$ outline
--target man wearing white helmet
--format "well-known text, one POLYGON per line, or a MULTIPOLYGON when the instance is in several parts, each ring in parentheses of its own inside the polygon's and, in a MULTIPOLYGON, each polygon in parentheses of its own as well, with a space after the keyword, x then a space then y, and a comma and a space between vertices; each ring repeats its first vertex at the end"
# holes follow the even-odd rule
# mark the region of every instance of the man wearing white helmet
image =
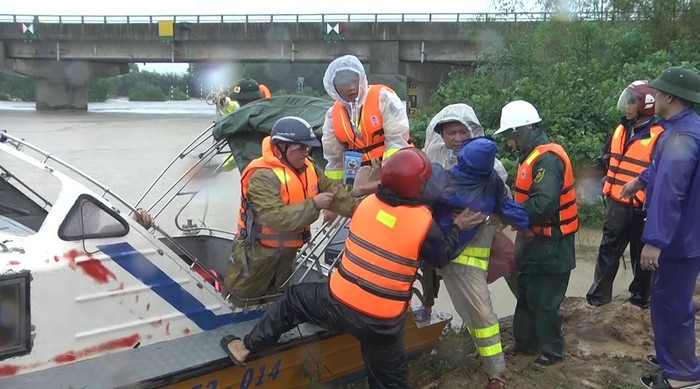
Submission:
POLYGON ((499 128, 495 134, 505 133, 508 137, 508 145, 520 151, 519 165, 514 189, 516 201, 523 205, 530 219, 531 229, 519 231, 516 243, 516 261, 519 272, 518 281, 518 299, 513 323, 515 343, 511 351, 517 353, 533 353, 539 350, 541 354, 534 362, 544 366, 551 365, 563 359, 563 340, 558 311, 568 286, 570 274, 575 267, 574 238, 579 226, 573 172, 569 158, 561 145, 551 142, 539 125, 541 119, 535 107, 527 101, 512 101, 503 107, 499 128))

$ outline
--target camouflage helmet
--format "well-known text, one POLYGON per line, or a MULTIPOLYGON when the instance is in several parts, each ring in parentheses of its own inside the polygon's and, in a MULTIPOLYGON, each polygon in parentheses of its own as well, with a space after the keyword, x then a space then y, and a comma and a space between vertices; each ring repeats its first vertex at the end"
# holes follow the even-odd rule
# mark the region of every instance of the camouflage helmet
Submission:
POLYGON ((700 103, 700 74, 691 69, 678 66, 674 66, 666 69, 654 80, 650 82, 649 86, 657 90, 694 103, 700 103))
POLYGON ((253 100, 262 99, 264 96, 260 89, 259 84, 254 80, 249 78, 245 78, 238 81, 234 87, 229 97, 234 100, 253 100))

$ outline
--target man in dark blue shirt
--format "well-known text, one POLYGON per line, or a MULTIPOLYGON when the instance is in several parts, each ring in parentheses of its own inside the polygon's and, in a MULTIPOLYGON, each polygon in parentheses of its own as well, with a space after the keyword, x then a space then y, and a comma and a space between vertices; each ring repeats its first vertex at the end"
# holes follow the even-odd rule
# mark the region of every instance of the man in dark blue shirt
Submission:
POLYGON ((654 271, 651 301, 651 316, 655 339, 656 357, 650 356, 650 362, 657 362, 661 369, 661 375, 644 375, 640 381, 649 388, 657 389, 670 388, 700 388, 700 369, 695 349, 695 320, 696 306, 693 300, 693 294, 700 269, 700 225, 697 220, 700 213, 700 118, 692 103, 700 104, 700 76, 696 71, 681 67, 670 67, 649 85, 657 90, 656 101, 656 114, 662 119, 658 123, 665 128, 651 167, 641 174, 639 178, 623 187, 623 195, 629 196, 642 186, 646 186, 647 206, 647 218, 642 238, 645 244, 641 258, 641 267, 654 271))

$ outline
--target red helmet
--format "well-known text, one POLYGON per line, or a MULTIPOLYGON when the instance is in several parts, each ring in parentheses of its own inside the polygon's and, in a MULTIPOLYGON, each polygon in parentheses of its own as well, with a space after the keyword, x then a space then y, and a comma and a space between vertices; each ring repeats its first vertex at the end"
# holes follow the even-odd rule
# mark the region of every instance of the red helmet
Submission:
POLYGON ((655 102, 656 90, 650 87, 648 80, 637 80, 628 85, 623 91, 618 100, 617 106, 621 111, 625 110, 627 104, 634 102, 641 101, 642 103, 638 109, 638 113, 645 116, 652 116, 655 112, 654 108, 655 102))
POLYGON ((380 184, 402 198, 415 198, 419 196, 426 182, 432 175, 432 170, 430 161, 426 155, 420 149, 413 147, 408 147, 400 150, 395 153, 382 164, 380 176, 380 184))

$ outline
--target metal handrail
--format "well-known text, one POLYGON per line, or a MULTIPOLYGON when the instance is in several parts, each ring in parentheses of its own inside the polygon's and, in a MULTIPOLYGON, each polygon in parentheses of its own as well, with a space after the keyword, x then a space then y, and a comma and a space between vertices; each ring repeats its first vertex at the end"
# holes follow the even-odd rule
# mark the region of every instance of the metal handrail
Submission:
POLYGON ((30 23, 37 22, 47 24, 154 24, 164 20, 171 20, 176 23, 193 23, 197 24, 226 23, 232 24, 267 23, 369 22, 396 22, 400 23, 415 22, 445 23, 452 22, 507 22, 530 21, 544 21, 564 17, 570 19, 593 20, 611 20, 624 16, 628 18, 637 19, 641 16, 636 13, 632 14, 608 11, 578 11, 567 13, 544 11, 538 12, 486 12, 464 13, 339 13, 326 14, 322 13, 296 14, 240 14, 218 15, 70 15, 28 15, 0 14, 0 23, 30 23))
POLYGON ((1 130, 0 133, 0 142, 4 142, 11 141, 13 145, 20 145, 29 149, 37 153, 43 157, 42 163, 46 164, 48 161, 52 161, 58 164, 84 179, 88 182, 100 189, 102 197, 109 195, 123 205, 135 213, 136 209, 128 202, 113 192, 106 186, 74 166, 68 163, 48 152, 22 139, 10 134, 5 130, 1 130))

